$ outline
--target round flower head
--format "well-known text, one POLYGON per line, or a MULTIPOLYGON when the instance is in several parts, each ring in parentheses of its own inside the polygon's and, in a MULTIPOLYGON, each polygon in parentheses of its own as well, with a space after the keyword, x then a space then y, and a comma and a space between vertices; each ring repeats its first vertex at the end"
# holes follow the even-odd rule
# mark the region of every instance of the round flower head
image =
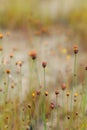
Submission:
POLYGON ((35 93, 33 91, 32 95, 33 99, 35 97, 35 93))
POLYGON ((0 33, 0 39, 3 39, 3 35, 4 34, 0 33))
POLYGON ((57 88, 55 91, 55 95, 58 95, 59 94, 59 90, 57 88))
POLYGON ((31 51, 30 53, 29 51, 29 56, 34 60, 35 60, 37 56, 37 52, 35 51, 31 51))
POLYGON ((67 98, 70 94, 70 93, 69 90, 66 94, 67 98))
POLYGON ((28 108, 31 109, 31 104, 28 104, 28 108))
POLYGON ((11 52, 9 56, 11 57, 9 58, 11 58, 15 57, 14 56, 13 52, 12 54, 11 52))
POLYGON ((78 46, 76 45, 74 45, 73 49, 75 54, 79 53, 78 52, 78 46))
POLYGON ((40 90, 37 90, 36 93, 38 96, 41 94, 40 90))
POLYGON ((75 99, 78 95, 78 93, 74 93, 74 94, 75 99))
POLYGON ((47 62, 43 61, 42 63, 42 67, 45 68, 47 66, 47 62))
POLYGON ((50 106, 51 109, 54 109, 55 107, 54 103, 51 103, 50 106))
POLYGON ((18 61, 18 64, 21 68, 22 64, 22 61, 18 61))
POLYGON ((85 70, 87 70, 87 66, 86 65, 85 70))
POLYGON ((45 95, 46 96, 48 96, 48 92, 46 90, 45 95))
POLYGON ((70 119, 70 115, 68 115, 67 117, 68 121, 70 119))
POLYGON ((3 51, 3 49, 4 48, 0 47, 0 51, 3 51))
POLYGON ((1 87, 0 90, 1 93, 3 91, 1 87))
POLYGON ((66 88, 66 84, 64 83, 63 82, 61 86, 62 90, 65 90, 66 88))
POLYGON ((74 113, 77 115, 75 116, 78 116, 78 112, 74 113))
POLYGON ((10 74, 11 71, 8 69, 6 71, 7 74, 10 74))

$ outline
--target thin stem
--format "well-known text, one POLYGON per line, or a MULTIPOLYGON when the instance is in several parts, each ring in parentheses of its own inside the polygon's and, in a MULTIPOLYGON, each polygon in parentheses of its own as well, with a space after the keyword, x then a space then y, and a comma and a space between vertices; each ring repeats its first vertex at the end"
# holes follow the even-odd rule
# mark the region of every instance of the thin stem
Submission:
MULTIPOLYGON (((44 107, 43 105, 44 109, 43 115, 44 125, 44 130, 46 130, 47 129, 46 124, 46 99, 45 94, 44 96, 44 107)), ((45 93, 46 89, 46 85, 45 74, 45 67, 44 69, 44 95, 45 93)))
POLYGON ((35 63, 35 69, 37 76, 37 78, 39 86, 40 88, 40 81, 38 71, 37 67, 37 63, 35 59, 34 61, 35 63))
POLYGON ((56 95, 56 106, 57 118, 57 130, 58 130, 59 121, 58 108, 58 95, 56 95))

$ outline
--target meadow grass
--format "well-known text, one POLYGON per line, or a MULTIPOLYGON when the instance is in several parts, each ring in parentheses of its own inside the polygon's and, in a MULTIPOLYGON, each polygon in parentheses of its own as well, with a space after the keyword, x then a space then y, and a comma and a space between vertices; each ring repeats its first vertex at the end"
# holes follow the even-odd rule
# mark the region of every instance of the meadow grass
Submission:
MULTIPOLYGON (((12 53, 9 58, 10 58, 9 66, 8 68, 8 63, 4 63, 4 50, 0 48, 0 64, 2 68, 0 86, 1 84, 0 91, 0 99, 1 97, 0 104, 0 128, 1 130, 5 129, 12 130, 40 130, 38 129, 47 130, 55 130, 53 129, 60 130, 86 130, 87 128, 87 122, 86 124, 87 116, 87 111, 86 113, 87 104, 86 106, 87 100, 87 66, 84 67, 83 71, 85 72, 84 75, 84 84, 79 84, 78 79, 78 66, 77 61, 78 63, 78 57, 79 49, 77 45, 75 45, 73 49, 74 61, 73 65, 72 66, 74 70, 72 77, 72 83, 68 88, 66 82, 61 83, 61 85, 58 84, 58 86, 52 90, 47 89, 51 86, 47 86, 46 81, 46 68, 49 67, 46 61, 42 61, 41 65, 43 70, 43 85, 40 80, 39 73, 39 69, 37 64, 38 60, 38 56, 36 51, 30 51, 28 55, 29 59, 28 59, 30 70, 30 79, 29 90, 27 90, 27 95, 26 93, 24 100, 21 95, 22 91, 22 79, 23 81, 22 72, 22 68, 24 63, 21 61, 14 62, 16 61, 11 59, 14 57, 12 53), (51 102, 50 97, 51 93, 53 95, 53 99, 51 102), (15 75, 13 72, 15 69, 15 75), (12 79, 13 76, 13 81, 12 79)), ((4 35, 0 34, 0 47, 3 48, 3 36, 4 35)))

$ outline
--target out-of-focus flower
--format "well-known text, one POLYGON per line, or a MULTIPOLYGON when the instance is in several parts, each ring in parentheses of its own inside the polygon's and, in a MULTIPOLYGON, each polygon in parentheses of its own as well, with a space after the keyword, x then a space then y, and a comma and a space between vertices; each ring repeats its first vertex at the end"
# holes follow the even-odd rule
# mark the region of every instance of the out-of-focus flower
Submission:
POLYGON ((48 92, 46 90, 45 95, 46 96, 48 96, 48 92))
POLYGON ((87 66, 86 65, 85 70, 87 70, 87 66))
POLYGON ((30 109, 31 108, 31 104, 28 104, 28 108, 30 109))
POLYGON ((78 52, 78 46, 76 45, 74 45, 73 49, 75 54, 79 53, 78 52))
POLYGON ((13 58, 14 54, 12 53, 10 53, 10 58, 13 58))
POLYGON ((45 68, 47 66, 47 62, 43 61, 42 63, 42 67, 45 68))
POLYGON ((40 90, 37 90, 36 93, 38 96, 41 94, 40 90))
POLYGON ((55 107, 54 103, 51 103, 50 106, 51 109, 54 109, 55 107))
POLYGON ((10 72, 10 69, 7 69, 6 72, 8 74, 10 74, 11 70, 10 72))
POLYGON ((3 49, 4 48, 0 47, 0 51, 3 51, 3 49))
POLYGON ((65 90, 67 87, 65 83, 62 83, 61 86, 62 90, 65 90))
POLYGON ((69 90, 66 94, 67 98, 70 94, 70 93, 69 90))
POLYGON ((64 48, 60 51, 64 54, 68 53, 67 52, 67 49, 65 48, 64 48))
POLYGON ((59 94, 59 90, 57 88, 55 91, 55 95, 58 95, 59 94))
POLYGON ((35 97, 35 93, 33 91, 32 95, 33 99, 35 97))
POLYGON ((3 35, 4 34, 0 33, 0 39, 3 39, 3 35))
POLYGON ((0 90, 1 93, 3 91, 1 87, 0 90))
POLYGON ((69 55, 67 55, 66 58, 68 60, 70 60, 71 56, 69 55))
POLYGON ((78 95, 78 93, 74 93, 74 94, 75 99, 78 95))
POLYGON ((29 55, 33 60, 35 60, 37 56, 37 52, 34 50, 35 51, 31 51, 30 50, 29 55))

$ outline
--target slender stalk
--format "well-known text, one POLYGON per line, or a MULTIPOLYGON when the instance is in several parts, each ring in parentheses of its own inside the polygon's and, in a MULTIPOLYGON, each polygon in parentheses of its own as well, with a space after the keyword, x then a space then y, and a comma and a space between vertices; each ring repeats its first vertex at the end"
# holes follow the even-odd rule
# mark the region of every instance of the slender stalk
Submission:
POLYGON ((77 54, 74 54, 74 69, 73 80, 73 84, 71 92, 71 112, 70 125, 70 127, 73 121, 73 87, 76 87, 77 85, 77 54))
POLYGON ((51 129, 53 130, 53 111, 52 109, 51 116, 51 129))
POLYGON ((34 60, 35 65, 35 69, 37 77, 39 87, 40 89, 40 81, 38 71, 37 66, 37 62, 38 61, 34 60))
MULTIPOLYGON (((85 76, 85 84, 84 88, 85 86, 84 90, 85 88, 84 92, 85 90, 83 97, 83 112, 82 110, 83 114, 83 124, 85 124, 85 117, 86 108, 87 104, 86 106, 87 100, 87 87, 86 89, 87 85, 87 71, 86 69, 85 76)), ((81 130, 86 130, 86 125, 84 125, 83 129, 81 130)))
POLYGON ((59 129, 59 120, 58 107, 58 95, 56 95, 56 107, 57 119, 57 130, 59 129))
POLYGON ((46 86, 45 73, 45 67, 44 69, 44 96, 43 94, 44 98, 44 103, 43 110, 43 114, 44 126, 44 130, 47 130, 46 121, 46 97, 45 96, 46 86))

